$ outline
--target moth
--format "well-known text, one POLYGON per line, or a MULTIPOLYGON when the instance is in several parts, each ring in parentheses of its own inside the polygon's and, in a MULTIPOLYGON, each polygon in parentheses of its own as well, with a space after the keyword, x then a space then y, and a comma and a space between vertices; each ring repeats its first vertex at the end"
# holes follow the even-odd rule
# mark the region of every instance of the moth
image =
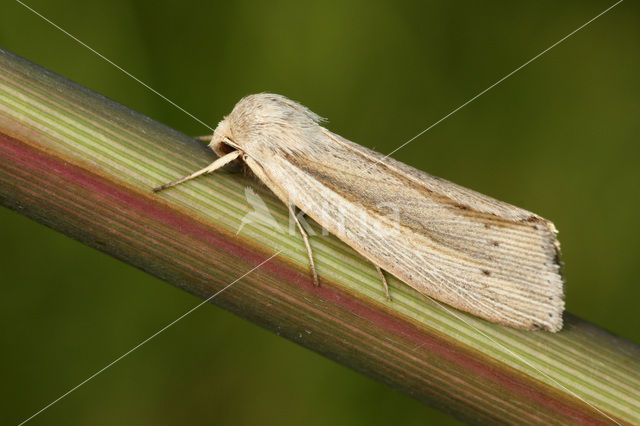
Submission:
POLYGON ((240 100, 229 115, 219 123, 212 136, 205 138, 219 158, 207 167, 181 179, 155 188, 157 192, 213 171, 235 160, 242 162, 289 208, 305 243, 314 283, 319 284, 309 238, 295 214, 296 207, 353 248, 377 267, 388 298, 388 288, 383 271, 387 271, 418 291, 451 306, 499 324, 527 330, 542 329, 555 332, 561 329, 564 304, 559 245, 553 223, 535 214, 426 173, 350 141, 321 126, 322 119, 304 106, 280 95, 263 93, 248 96, 240 100))

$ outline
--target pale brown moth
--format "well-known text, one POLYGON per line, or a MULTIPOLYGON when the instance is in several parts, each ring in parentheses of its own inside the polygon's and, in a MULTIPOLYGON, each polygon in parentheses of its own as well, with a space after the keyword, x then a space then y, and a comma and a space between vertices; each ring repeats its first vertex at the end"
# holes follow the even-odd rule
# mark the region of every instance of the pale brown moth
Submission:
MULTIPOLYGON (((255 175, 285 203, 293 214, 296 207, 353 248, 377 267, 388 295, 388 290, 382 269, 389 272, 420 292, 452 306, 496 323, 528 330, 543 329, 555 332, 562 328, 563 298, 563 281, 560 270, 559 245, 553 223, 532 213, 426 173, 347 140, 321 126, 321 118, 305 107, 280 95, 258 94, 244 97, 216 128, 210 139, 210 146, 220 157, 209 166, 177 181, 155 188, 156 192, 213 171, 237 159, 244 162, 255 175), (388 205, 393 207, 395 215, 389 216, 388 205)), ((318 282, 309 239, 304 229, 296 219, 307 249, 314 283, 318 282)))

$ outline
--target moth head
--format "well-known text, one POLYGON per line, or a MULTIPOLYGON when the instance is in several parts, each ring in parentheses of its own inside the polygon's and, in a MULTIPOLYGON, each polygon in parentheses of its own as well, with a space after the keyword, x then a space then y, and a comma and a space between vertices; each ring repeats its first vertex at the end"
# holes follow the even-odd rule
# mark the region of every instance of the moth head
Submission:
POLYGON ((305 107, 281 95, 262 93, 247 96, 240 100, 229 115, 220 122, 215 130, 210 146, 218 155, 222 156, 236 150, 241 150, 245 155, 260 157, 266 152, 271 152, 275 149, 293 152, 304 149, 307 145, 317 137, 321 129, 318 124, 323 119, 305 107))
POLYGON ((209 146, 217 155, 221 157, 240 148, 234 141, 233 136, 228 119, 224 118, 218 125, 215 130, 209 146))

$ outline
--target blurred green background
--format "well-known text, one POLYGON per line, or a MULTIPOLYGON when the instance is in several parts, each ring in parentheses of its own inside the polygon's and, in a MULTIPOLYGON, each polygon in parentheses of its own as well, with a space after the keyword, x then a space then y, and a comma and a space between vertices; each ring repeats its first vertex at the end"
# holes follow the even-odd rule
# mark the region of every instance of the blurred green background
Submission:
MULTIPOLYGON (((30 0, 26 3, 213 127, 243 95, 266 90, 283 94, 329 118, 328 128, 350 139, 386 154, 614 3, 605 1, 475 2, 320 1, 226 2, 119 0, 49 2, 30 0)), ((640 20, 637 6, 628 0, 393 155, 395 159, 533 211, 553 220, 559 229, 566 269, 567 310, 629 339, 640 342, 638 267, 640 250, 639 202, 640 20)), ((205 306, 33 420, 31 424, 74 424, 369 425, 455 423, 454 419, 212 306, 205 306)), ((0 424, 18 423, 199 302, 196 298, 6 209, 0 209, 0 345, 0 424)), ((208 130, 17 3, 5 0, 0 10, 0 45, 187 134, 206 134, 208 130)))

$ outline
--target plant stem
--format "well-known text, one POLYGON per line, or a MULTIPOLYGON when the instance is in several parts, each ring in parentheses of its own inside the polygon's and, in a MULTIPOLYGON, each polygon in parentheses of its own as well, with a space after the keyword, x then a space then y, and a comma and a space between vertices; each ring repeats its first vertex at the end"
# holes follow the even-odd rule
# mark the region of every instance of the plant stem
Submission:
POLYGON ((209 164, 216 156, 201 143, 12 54, 0 48, 0 203, 205 299, 274 254, 283 251, 214 299, 212 303, 423 401, 471 422, 640 423, 640 348, 634 344, 614 336, 570 314, 565 314, 565 328, 559 334, 519 331, 489 323, 431 301, 394 278, 388 279, 393 301, 386 301, 376 269, 335 237, 318 234, 310 237, 322 286, 314 288, 302 239, 289 229, 287 210, 267 189, 238 173, 223 171, 155 195, 151 189, 209 164), (247 201, 247 191, 252 191, 263 200, 280 229, 264 221, 245 223, 238 235, 243 217, 254 209, 247 201))

